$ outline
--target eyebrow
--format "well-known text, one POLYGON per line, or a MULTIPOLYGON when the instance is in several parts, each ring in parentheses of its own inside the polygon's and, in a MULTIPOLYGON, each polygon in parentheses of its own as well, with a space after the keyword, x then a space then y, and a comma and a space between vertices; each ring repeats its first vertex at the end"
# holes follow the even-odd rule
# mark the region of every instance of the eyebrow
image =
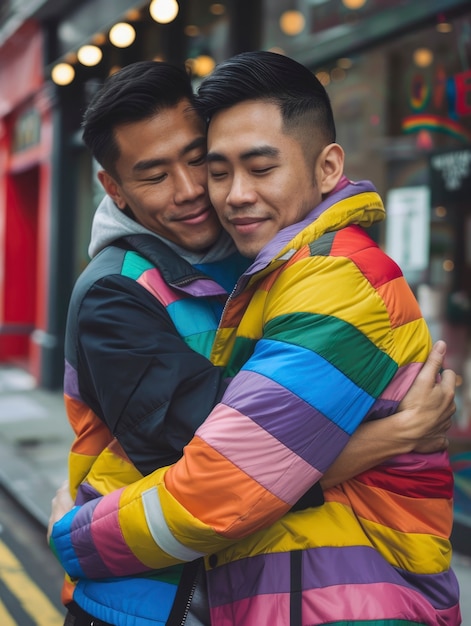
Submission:
MULTIPOLYGON (((152 158, 139 161, 133 165, 133 171, 138 172, 145 171, 152 168, 164 165, 168 165, 171 159, 161 158, 152 158)), ((203 136, 197 138, 185 146, 180 152, 179 156, 183 156, 189 153, 198 148, 206 146, 206 138, 203 136)))
MULTIPOLYGON (((239 157, 242 161, 245 161, 257 157, 275 157, 279 156, 280 150, 272 146, 266 145, 262 145, 264 146, 255 147, 240 154, 239 157)), ((228 158, 224 154, 213 151, 209 151, 207 157, 207 162, 227 162, 228 158)))

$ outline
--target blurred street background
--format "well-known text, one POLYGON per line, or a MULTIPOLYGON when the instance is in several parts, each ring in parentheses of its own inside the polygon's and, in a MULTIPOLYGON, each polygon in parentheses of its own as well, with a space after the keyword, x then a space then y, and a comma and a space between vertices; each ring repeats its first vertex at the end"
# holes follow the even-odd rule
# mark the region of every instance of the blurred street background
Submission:
MULTIPOLYGON (((448 343, 447 363, 458 373, 457 411, 450 437, 456 488, 455 500, 454 563, 462 586, 464 626, 471 626, 471 52, 471 2, 465 0, 145 0, 1 0, 0 11, 0 484, 43 529, 47 523, 50 499, 67 474, 67 456, 72 437, 62 404, 63 346, 68 300, 75 280, 89 261, 87 253, 92 217, 103 194, 96 179, 97 168, 81 141, 80 123, 85 108, 106 77, 131 62, 153 59, 186 64, 196 87, 218 62, 244 50, 267 49, 289 55, 309 67, 326 87, 332 101, 340 143, 346 151, 346 173, 351 179, 372 179, 386 203, 387 220, 371 231, 381 247, 398 262, 417 297, 434 339, 443 338, 448 343)), ((3 612, 0 592, 0 625, 11 626, 3 612)))

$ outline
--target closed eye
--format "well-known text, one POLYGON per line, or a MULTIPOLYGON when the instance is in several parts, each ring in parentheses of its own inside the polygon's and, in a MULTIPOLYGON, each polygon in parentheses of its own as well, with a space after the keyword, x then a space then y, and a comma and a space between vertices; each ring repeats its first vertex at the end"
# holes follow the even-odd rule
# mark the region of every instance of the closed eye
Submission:
POLYGON ((267 173, 274 169, 275 166, 267 166, 269 167, 259 168, 252 168, 252 172, 257 175, 257 174, 262 175, 267 173))
POLYGON ((206 154, 202 154, 189 162, 190 165, 194 166, 198 166, 202 165, 206 163, 206 154))
POLYGON ((213 179, 221 179, 227 175, 227 172, 213 171, 209 171, 209 176, 213 179))
POLYGON ((168 174, 165 173, 161 174, 146 178, 143 182, 148 182, 157 184, 162 182, 166 179, 167 175, 168 174))

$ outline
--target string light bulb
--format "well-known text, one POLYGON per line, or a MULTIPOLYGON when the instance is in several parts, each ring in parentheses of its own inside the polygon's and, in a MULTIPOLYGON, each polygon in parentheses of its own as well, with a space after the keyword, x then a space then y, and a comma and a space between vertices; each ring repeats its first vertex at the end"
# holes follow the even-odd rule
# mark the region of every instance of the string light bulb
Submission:
POLYGON ((149 11, 152 18, 155 21, 162 24, 166 24, 171 22, 175 19, 178 14, 179 10, 179 6, 176 0, 152 0, 152 1, 149 7, 149 11))
POLYGON ((77 57, 80 63, 86 66, 91 67, 97 65, 101 60, 103 55, 102 50, 98 47, 94 45, 84 45, 79 49, 77 53, 77 57))
POLYGON ((67 63, 59 63, 52 68, 51 77, 54 83, 61 86, 65 86, 69 84, 74 80, 75 74, 75 70, 71 64, 67 63))
POLYGON ((119 22, 113 26, 110 30, 109 35, 110 42, 115 46, 119 48, 125 48, 130 46, 135 40, 136 36, 136 32, 132 25, 124 22, 119 22))

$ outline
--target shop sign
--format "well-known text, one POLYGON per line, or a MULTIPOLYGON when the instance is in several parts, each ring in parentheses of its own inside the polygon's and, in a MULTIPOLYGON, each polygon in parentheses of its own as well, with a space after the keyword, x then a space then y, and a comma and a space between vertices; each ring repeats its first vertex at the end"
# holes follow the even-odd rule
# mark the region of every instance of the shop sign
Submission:
POLYGON ((418 186, 393 189, 388 192, 386 206, 387 213, 386 230, 386 252, 400 267, 404 273, 424 270, 428 267, 429 257, 430 225, 430 189, 426 186, 418 186))
POLYGON ((423 129, 447 133, 466 142, 471 142, 471 132, 463 124, 463 118, 467 117, 467 126, 471 110, 471 69, 449 77, 445 76, 443 68, 439 66, 436 70, 431 85, 422 74, 415 74, 412 80, 411 91, 409 103, 412 109, 417 112, 402 120, 402 130, 407 133, 423 129), (447 111, 445 115, 439 112, 445 107, 447 111))
POLYGON ((439 203, 448 204, 452 201, 459 200, 466 203, 471 194, 471 149, 466 149, 445 151, 430 156, 431 182, 431 186, 433 193, 434 202, 439 203))
POLYGON ((34 106, 22 112, 17 118, 14 126, 11 153, 15 154, 22 152, 39 144, 40 142, 41 117, 39 112, 34 106))

